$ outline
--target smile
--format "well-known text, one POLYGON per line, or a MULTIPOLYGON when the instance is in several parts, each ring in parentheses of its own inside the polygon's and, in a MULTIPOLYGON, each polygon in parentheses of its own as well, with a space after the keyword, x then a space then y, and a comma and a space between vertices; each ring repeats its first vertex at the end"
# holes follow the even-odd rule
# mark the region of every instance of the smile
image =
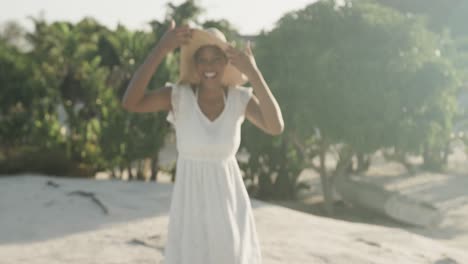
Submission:
POLYGON ((205 72, 204 75, 206 78, 213 78, 217 75, 216 72, 205 72))

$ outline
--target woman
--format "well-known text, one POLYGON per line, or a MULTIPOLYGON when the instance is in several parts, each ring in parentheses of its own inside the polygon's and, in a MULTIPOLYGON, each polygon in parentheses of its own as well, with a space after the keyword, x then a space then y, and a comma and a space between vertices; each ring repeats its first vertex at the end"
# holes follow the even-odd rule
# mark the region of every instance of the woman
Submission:
POLYGON ((134 75, 123 98, 123 107, 132 112, 148 112, 169 111, 167 118, 175 127, 178 153, 175 185, 172 196, 169 219, 168 238, 164 253, 164 264, 261 264, 260 248, 251 206, 235 156, 240 144, 240 127, 245 118, 270 135, 277 135, 283 132, 283 119, 278 105, 255 62, 249 42, 245 51, 241 51, 228 44, 223 34, 217 29, 198 30, 186 26, 176 27, 172 20, 170 27, 134 75), (165 56, 177 47, 181 47, 180 82, 149 92, 144 93, 150 79, 165 56), (241 87, 248 80, 253 88, 241 87))

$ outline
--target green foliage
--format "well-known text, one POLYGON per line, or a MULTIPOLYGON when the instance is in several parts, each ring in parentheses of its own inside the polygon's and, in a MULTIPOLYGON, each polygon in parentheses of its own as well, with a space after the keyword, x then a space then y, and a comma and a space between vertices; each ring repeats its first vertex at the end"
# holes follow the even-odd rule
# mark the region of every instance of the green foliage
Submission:
MULTIPOLYGON (((282 108, 286 126, 285 135, 279 139, 299 153, 296 158, 305 158, 302 164, 315 168, 324 174, 324 170, 309 161, 320 153, 320 146, 346 145, 357 155, 368 154, 382 148, 395 148, 407 153, 422 153, 424 147, 436 148, 444 145, 450 133, 452 118, 456 108, 454 94, 458 84, 455 71, 444 56, 444 46, 437 35, 428 31, 420 18, 405 16, 396 11, 368 2, 350 2, 338 8, 333 1, 322 1, 298 11, 286 14, 272 31, 259 36, 255 52, 259 66, 262 70, 282 108)), ((289 152, 284 150, 282 158, 288 163, 301 163, 287 156, 289 152)), ((245 144, 249 152, 258 147, 253 144, 245 144)), ((283 144, 271 143, 270 148, 275 149, 283 144)))
MULTIPOLYGON (((113 32, 91 18, 86 18, 76 23, 61 21, 49 23, 41 19, 32 19, 34 30, 26 33, 26 38, 31 49, 26 52, 11 46, 25 33, 10 25, 7 32, 0 36, 0 111, 0 170, 12 172, 27 170, 64 175, 75 173, 82 176, 91 176, 97 171, 118 168, 130 168, 133 162, 149 158, 158 161, 158 153, 167 134, 170 130, 164 114, 136 114, 125 111, 121 106, 122 96, 138 66, 142 64, 151 50, 167 29, 167 23, 154 20, 150 22, 151 32, 131 31, 120 25, 113 32), (61 155, 63 159, 57 165, 57 170, 51 169, 54 157, 61 155), (42 156, 38 153, 52 153, 42 156), (43 163, 44 167, 37 165, 43 163)), ((176 82, 178 56, 177 52, 167 56, 151 80, 148 89, 156 89, 168 82, 176 82)), ((193 0, 177 5, 169 4, 167 17, 174 17, 178 23, 194 20, 202 10, 193 0)), ((218 23, 231 30, 225 20, 218 23)))
MULTIPOLYGON (((451 48, 445 51, 445 56, 451 60, 459 73, 459 77, 463 80, 461 84, 461 88, 466 90, 468 67, 467 61, 468 55, 468 48, 467 41, 468 33, 466 25, 468 21, 466 14, 468 10, 468 2, 464 1, 451 0, 445 1, 397 1, 377 0, 384 4, 397 9, 405 13, 423 15, 428 22, 429 28, 435 32, 439 32, 446 37, 445 42, 449 42, 451 48), (453 40, 448 39, 449 36, 453 37, 453 40)), ((459 124, 468 118, 466 109, 460 109, 453 121, 459 124)), ((436 147, 434 153, 426 153, 426 156, 439 157, 440 154, 436 147)), ((426 164, 432 168, 439 168, 441 164, 426 164)), ((441 158, 428 158, 431 160, 437 160, 441 158)), ((443 159, 446 159, 446 153, 443 153, 443 159)))
POLYGON ((3 42, 0 42, 0 85, 2 88, 0 91, 0 145, 4 157, 8 157, 10 152, 20 146, 33 144, 44 147, 52 147, 59 136, 58 123, 55 115, 50 109, 48 103, 48 91, 39 81, 30 77, 35 75, 34 69, 35 63, 29 57, 3 42))
POLYGON ((24 147, 16 148, 9 158, 4 160, 0 159, 0 174, 4 174, 9 175, 14 174, 32 172, 47 175, 70 176, 90 176, 88 175, 79 174, 84 170, 80 170, 78 164, 68 159, 61 148, 39 148, 36 146, 28 147, 22 146, 24 147))
POLYGON ((190 22, 197 22, 199 15, 203 13, 203 9, 199 6, 198 6, 194 0, 186 0, 186 1, 178 5, 171 3, 167 3, 168 11, 166 15, 166 20, 174 19, 177 25, 187 24, 190 22))
POLYGON ((408 1, 404 0, 376 0, 378 2, 401 11, 403 13, 422 15, 428 20, 428 25, 431 30, 442 32, 443 30, 448 28, 454 36, 464 36, 468 35, 468 31, 466 25, 468 22, 468 18, 466 15, 468 11, 468 2, 464 1, 454 0, 437 1, 417 0, 408 1))

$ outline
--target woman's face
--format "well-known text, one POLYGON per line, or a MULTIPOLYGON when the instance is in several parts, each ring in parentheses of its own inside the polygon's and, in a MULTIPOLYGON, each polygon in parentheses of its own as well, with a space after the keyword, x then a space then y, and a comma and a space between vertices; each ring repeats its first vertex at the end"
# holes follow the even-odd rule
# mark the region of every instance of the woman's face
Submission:
POLYGON ((227 59, 225 54, 219 47, 215 46, 204 46, 195 51, 194 57, 196 68, 197 73, 202 83, 211 84, 221 84, 221 83, 225 68, 227 64, 227 59))

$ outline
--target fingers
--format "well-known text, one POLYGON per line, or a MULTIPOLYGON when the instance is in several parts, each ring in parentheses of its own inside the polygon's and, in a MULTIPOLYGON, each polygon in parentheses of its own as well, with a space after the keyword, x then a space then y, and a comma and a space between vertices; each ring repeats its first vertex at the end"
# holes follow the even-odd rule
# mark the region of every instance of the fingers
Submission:
POLYGON ((171 19, 169 27, 169 30, 173 30, 175 28, 176 24, 174 20, 175 19, 171 19))
POLYGON ((181 36, 183 35, 187 35, 191 36, 193 31, 192 29, 183 27, 179 27, 174 30, 176 34, 176 35, 181 36))
POLYGON ((251 55, 252 54, 251 45, 251 41, 249 40, 248 39, 247 44, 245 49, 246 53, 247 53, 251 55))
POLYGON ((174 19, 171 19, 169 26, 168 31, 175 31, 177 33, 185 33, 190 32, 193 30, 187 25, 176 26, 176 23, 174 19))
POLYGON ((167 47, 171 50, 172 50, 183 45, 190 43, 192 36, 194 30, 192 29, 187 25, 176 26, 176 22, 172 19, 170 20, 169 26, 166 32, 163 36, 162 40, 164 43, 165 47, 167 47))
POLYGON ((177 39, 178 39, 180 43, 184 44, 188 44, 192 38, 192 36, 193 30, 192 30, 188 28, 180 28, 176 33, 177 39))
POLYGON ((237 49, 231 45, 228 45, 226 49, 225 48, 225 52, 228 58, 231 62, 235 62, 240 59, 243 54, 244 56, 243 52, 237 49))
POLYGON ((180 31, 188 31, 192 29, 187 25, 180 25, 182 26, 178 26, 176 29, 180 31))
POLYGON ((173 24, 172 19, 171 24, 171 33, 170 34, 174 37, 170 37, 177 43, 176 46, 188 44, 190 41, 192 37, 193 29, 190 28, 186 25, 184 25, 176 27, 172 27, 176 23, 173 24))
POLYGON ((231 56, 238 55, 241 54, 239 53, 241 52, 230 44, 228 44, 227 49, 226 47, 225 51, 227 55, 233 55, 231 56))
POLYGON ((231 45, 228 45, 225 49, 225 53, 228 59, 228 62, 235 67, 240 71, 244 73, 246 72, 250 72, 253 68, 255 63, 253 57, 251 53, 251 43, 248 42, 246 47, 244 49, 240 50, 236 48, 231 45))
POLYGON ((232 61, 237 59, 238 55, 236 50, 231 46, 228 46, 228 47, 225 51, 227 57, 230 62, 232 62, 232 61))

